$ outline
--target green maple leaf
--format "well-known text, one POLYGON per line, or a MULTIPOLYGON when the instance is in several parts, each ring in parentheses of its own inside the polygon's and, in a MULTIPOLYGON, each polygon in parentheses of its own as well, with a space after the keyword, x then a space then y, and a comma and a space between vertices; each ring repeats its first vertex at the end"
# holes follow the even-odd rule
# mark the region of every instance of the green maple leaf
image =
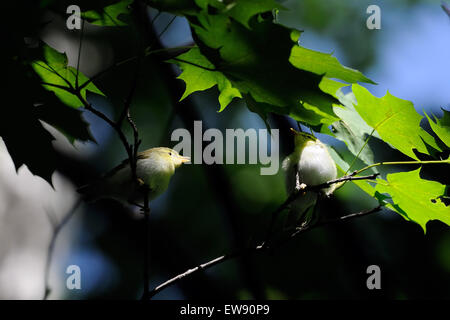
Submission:
POLYGON ((446 110, 442 109, 443 113, 444 113, 442 118, 440 119, 434 116, 434 121, 425 113, 426 116, 432 129, 436 134, 447 146, 448 147, 450 147, 450 112, 446 110))
POLYGON ((238 1, 233 1, 227 5, 225 12, 231 17, 245 26, 245 27, 250 28, 250 26, 248 23, 251 18, 252 17, 258 14, 266 12, 270 12, 275 9, 284 8, 274 0, 236 0, 238 1))
POLYGON ((300 33, 273 22, 272 11, 281 7, 275 1, 269 0, 260 1, 250 0, 235 1, 199 0, 180 0, 162 1, 152 0, 149 4, 163 10, 178 14, 184 14, 189 20, 193 36, 199 48, 201 54, 209 63, 202 60, 198 53, 190 59, 204 62, 210 70, 196 70, 175 59, 171 61, 182 67, 184 71, 180 78, 186 81, 186 91, 183 97, 197 90, 203 90, 217 84, 221 93, 221 110, 225 109, 227 103, 234 97, 243 96, 249 109, 266 119, 268 113, 288 115, 294 119, 314 126, 319 125, 326 126, 339 119, 334 113, 333 104, 340 104, 331 94, 321 87, 326 76, 340 78, 345 81, 352 82, 360 81, 374 83, 358 71, 343 66, 332 56, 300 47, 296 42, 300 33))
POLYGON ((294 66, 300 69, 309 71, 319 75, 323 75, 328 78, 336 78, 350 83, 363 82, 375 84, 372 80, 363 75, 360 71, 341 65, 337 59, 330 54, 320 52, 305 48, 298 45, 293 47, 290 55, 289 60, 294 66))
MULTIPOLYGON (((0 134, 13 161, 16 169, 25 164, 31 172, 41 177, 51 184, 51 177, 57 165, 57 156, 52 144, 54 138, 44 127, 40 120, 44 121, 59 130, 72 142, 76 140, 86 141, 93 140, 89 130, 89 125, 82 119, 81 112, 62 103, 53 92, 45 90, 41 84, 41 79, 33 70, 29 61, 25 59, 18 59, 12 58, 5 66, 9 79, 4 88, 6 101, 10 101, 14 103, 8 106, 0 118, 0 134), (26 88, 26 92, 17 93, 17 84, 26 88)), ((54 61, 57 66, 64 65, 64 61, 54 61)))
MULTIPOLYGON (((321 123, 323 116, 314 111, 312 105, 333 118, 332 103, 336 101, 332 96, 322 91, 319 87, 322 77, 306 71, 300 70, 291 65, 288 60, 293 43, 290 34, 290 30, 266 20, 258 21, 254 18, 250 22, 251 29, 248 29, 241 24, 230 19, 226 16, 211 16, 204 14, 198 14, 196 22, 191 22, 194 37, 199 45, 201 51, 215 67, 227 77, 235 88, 239 90, 242 96, 250 97, 255 102, 250 109, 255 110, 264 117, 269 112, 291 115, 297 120, 307 122, 315 125, 321 123)), ((247 103, 253 103, 246 99, 247 103)))
POLYGON ((334 113, 341 119, 333 124, 333 132, 335 137, 345 143, 352 154, 360 159, 366 164, 370 164, 374 163, 374 154, 370 147, 366 142, 372 134, 379 139, 379 135, 361 118, 353 105, 357 103, 354 94, 350 92, 344 95, 341 90, 336 93, 339 98, 339 100, 345 107, 343 108, 338 106, 334 108, 334 113))
POLYGON ((418 159, 413 150, 414 149, 422 153, 430 154, 428 146, 430 146, 439 151, 441 151, 433 137, 420 127, 420 122, 422 118, 415 110, 412 102, 395 97, 388 92, 384 97, 378 98, 370 94, 370 92, 362 86, 353 84, 352 90, 355 95, 357 102, 355 109, 368 125, 376 130, 383 141, 389 144, 411 158, 418 159))
MULTIPOLYGON (((338 170, 338 173, 342 176, 347 172, 348 172, 350 166, 337 152, 333 147, 329 146, 327 146, 328 149, 330 154, 334 161, 338 170)), ((362 190, 372 197, 375 197, 375 190, 373 186, 366 181, 362 180, 356 180, 351 182, 356 185, 362 190)), ((376 171, 372 169, 372 174, 376 171)))
MULTIPOLYGON (((32 66, 35 72, 40 76, 44 83, 52 84, 50 85, 42 85, 48 90, 54 92, 59 99, 65 104, 74 108, 79 108, 82 104, 78 97, 64 89, 58 88, 52 85, 62 86, 66 88, 75 87, 76 83, 77 73, 76 69, 68 65, 67 55, 65 53, 61 53, 47 45, 44 45, 43 50, 44 59, 33 62, 32 66)), ((81 95, 85 100, 87 91, 89 91, 101 95, 105 95, 93 84, 95 83, 91 82, 80 91, 81 95)), ((87 77, 80 72, 78 72, 78 83, 81 85, 89 80, 87 77)))
POLYGON ((441 201, 440 197, 444 195, 445 191, 445 186, 437 182, 421 179, 419 174, 420 169, 412 171, 396 173, 387 175, 387 181, 379 179, 375 190, 381 193, 388 193, 392 198, 393 203, 388 207, 398 213, 407 220, 417 222, 426 232, 426 225, 429 220, 439 220, 450 226, 450 207, 448 207, 441 201))
POLYGON ((242 98, 240 91, 233 87, 231 83, 221 71, 213 71, 215 67, 205 56, 203 56, 198 48, 192 48, 187 52, 178 56, 177 58, 168 61, 178 65, 183 71, 178 78, 183 80, 186 84, 186 89, 180 100, 184 99, 192 93, 198 91, 203 91, 217 85, 220 92, 219 96, 220 110, 221 112, 235 97, 242 98))
POLYGON ((127 24, 123 17, 129 15, 130 11, 130 6, 134 0, 123 0, 105 7, 100 10, 90 10, 82 13, 81 15, 83 19, 85 19, 92 24, 102 26, 126 26, 127 24))

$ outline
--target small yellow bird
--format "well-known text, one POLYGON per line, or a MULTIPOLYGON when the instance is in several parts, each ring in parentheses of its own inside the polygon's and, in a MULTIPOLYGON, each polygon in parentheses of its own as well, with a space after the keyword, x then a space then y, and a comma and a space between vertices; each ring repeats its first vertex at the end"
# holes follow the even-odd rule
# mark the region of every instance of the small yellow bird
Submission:
MULTIPOLYGON (((139 153, 137 157, 136 174, 138 180, 150 188, 149 200, 154 199, 166 190, 172 176, 177 168, 182 164, 190 161, 190 157, 184 157, 174 150, 166 147, 155 147, 139 153)), ((133 181, 131 169, 128 158, 102 177, 88 185, 81 187, 77 191, 85 196, 86 201, 93 201, 104 198, 111 198, 123 202, 135 204, 143 202, 143 193, 138 183, 133 181)))
MULTIPOLYGON (((330 155, 326 146, 317 138, 309 134, 291 129, 294 133, 295 137, 295 148, 293 153, 286 157, 282 164, 284 170, 286 175, 286 187, 289 194, 293 192, 297 184, 297 172, 300 186, 301 189, 307 186, 313 186, 321 184, 337 178, 337 170, 335 162, 330 155)), ((307 211, 316 204, 318 193, 313 191, 307 191, 301 195, 291 203, 291 213, 298 222, 302 222, 309 223, 312 217, 312 212, 306 215, 307 211)), ((336 186, 334 185, 321 190, 320 192, 328 196, 332 194, 336 186)))

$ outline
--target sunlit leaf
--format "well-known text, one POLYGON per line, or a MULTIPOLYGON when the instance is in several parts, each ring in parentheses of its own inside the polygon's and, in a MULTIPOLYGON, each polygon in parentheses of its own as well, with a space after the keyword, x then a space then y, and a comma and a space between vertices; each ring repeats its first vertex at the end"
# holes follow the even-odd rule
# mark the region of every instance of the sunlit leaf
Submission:
POLYGON ((242 24, 248 28, 250 28, 249 23, 250 18, 260 13, 269 12, 274 9, 278 9, 283 8, 276 1, 272 0, 235 0, 228 4, 226 12, 229 15, 234 19, 242 24))
POLYGON ((434 116, 434 121, 425 113, 426 116, 432 129, 441 140, 449 147, 450 147, 450 112, 446 110, 442 109, 443 113, 443 117, 440 119, 434 116))
MULTIPOLYGON (((337 167, 339 175, 342 176, 347 172, 348 172, 350 165, 344 160, 342 158, 336 151, 333 147, 327 146, 331 157, 333 158, 337 167)), ((370 196, 374 197, 375 195, 375 188, 366 181, 362 180, 355 180, 350 182, 354 184, 356 185, 370 196)))
MULTIPOLYGON (((47 45, 43 47, 45 61, 37 61, 33 62, 32 66, 35 71, 41 78, 43 82, 51 85, 43 85, 48 90, 53 91, 60 100, 67 105, 76 108, 82 106, 82 102, 72 93, 64 89, 58 88, 52 85, 63 86, 61 87, 70 88, 70 84, 74 89, 76 85, 77 69, 67 65, 67 57, 65 53, 61 53, 47 45)), ((81 96, 86 100, 86 92, 89 91, 100 95, 104 94, 91 82, 81 90, 81 96)), ((78 72, 78 81, 79 85, 84 83, 89 80, 89 79, 80 72, 78 72)))
POLYGON ((295 45, 292 49, 289 61, 296 67, 300 69, 309 71, 319 75, 323 75, 328 78, 336 78, 350 83, 365 82, 374 84, 374 82, 365 76, 359 71, 341 65, 337 59, 330 54, 323 53, 302 47, 303 46, 295 45))
POLYGON ((375 190, 381 193, 388 193, 392 198, 394 210, 407 220, 417 222, 425 231, 427 222, 431 220, 439 220, 450 226, 450 207, 446 207, 440 198, 445 193, 445 186, 437 182, 423 179, 419 176, 420 169, 412 171, 388 174, 387 181, 379 179, 375 190))
POLYGON ((430 154, 427 145, 432 147, 437 150, 441 151, 433 137, 420 127, 420 122, 422 118, 415 110, 412 102, 395 97, 388 92, 384 97, 378 98, 372 95, 368 90, 361 86, 353 84, 352 89, 357 101, 355 108, 366 123, 377 131, 382 139, 393 147, 412 158, 418 159, 413 150, 414 149, 422 153, 430 154))
POLYGON ((360 159, 367 164, 372 164, 374 161, 374 154, 370 147, 366 142, 370 137, 372 135, 379 137, 378 133, 373 131, 371 127, 367 125, 355 109, 354 104, 356 104, 356 100, 353 93, 344 94, 340 91, 338 91, 337 96, 339 97, 340 101, 345 107, 334 107, 334 113, 341 119, 333 124, 333 132, 335 137, 345 143, 352 154, 360 159))

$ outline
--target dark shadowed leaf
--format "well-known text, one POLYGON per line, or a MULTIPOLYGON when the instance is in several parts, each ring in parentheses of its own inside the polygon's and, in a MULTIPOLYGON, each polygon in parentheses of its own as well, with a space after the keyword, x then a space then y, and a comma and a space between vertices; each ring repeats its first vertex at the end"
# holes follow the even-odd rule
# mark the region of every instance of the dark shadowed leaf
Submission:
POLYGON ((123 26, 127 25, 127 21, 126 16, 130 15, 130 10, 133 0, 122 0, 115 3, 107 6, 101 9, 87 11, 82 13, 82 17, 92 24, 102 26, 123 26))

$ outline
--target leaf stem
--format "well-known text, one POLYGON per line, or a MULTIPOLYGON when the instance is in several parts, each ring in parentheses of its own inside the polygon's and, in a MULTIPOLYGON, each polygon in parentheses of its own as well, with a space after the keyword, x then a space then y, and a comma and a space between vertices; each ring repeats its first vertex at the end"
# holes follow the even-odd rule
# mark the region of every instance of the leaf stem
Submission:
POLYGON ((363 168, 359 170, 353 172, 353 176, 361 173, 371 168, 383 165, 408 165, 429 164, 443 164, 445 163, 450 164, 450 158, 446 160, 441 160, 421 161, 408 161, 388 162, 381 162, 370 165, 363 168))
POLYGON ((346 171, 345 174, 346 175, 350 170, 355 163, 356 161, 359 157, 363 150, 366 146, 373 135, 375 131, 375 127, 365 141, 363 145, 355 157, 354 157, 352 162, 346 171))

